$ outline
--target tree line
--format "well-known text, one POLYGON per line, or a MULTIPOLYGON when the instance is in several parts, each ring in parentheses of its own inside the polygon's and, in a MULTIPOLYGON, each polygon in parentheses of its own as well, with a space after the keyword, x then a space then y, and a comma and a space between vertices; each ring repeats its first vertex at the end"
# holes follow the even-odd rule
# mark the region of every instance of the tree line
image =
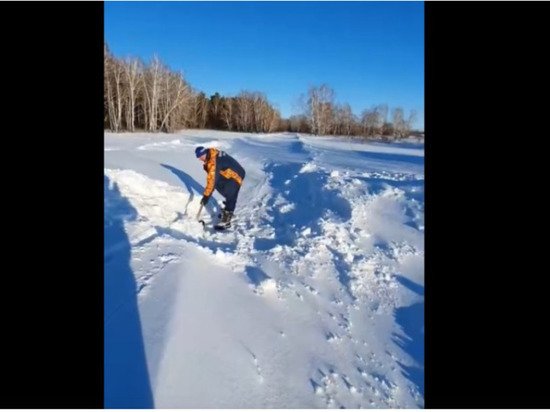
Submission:
POLYGON ((104 128, 115 132, 144 130, 150 132, 171 132, 188 128, 264 133, 287 131, 320 135, 339 135, 351 137, 397 139, 409 137, 417 115, 413 111, 406 117, 402 108, 395 108, 390 111, 387 105, 381 104, 365 110, 358 117, 353 113, 349 104, 335 103, 334 92, 328 85, 310 87, 306 95, 301 96, 300 113, 287 119, 281 117, 280 112, 270 103, 265 94, 257 91, 242 91, 236 96, 222 96, 218 92, 208 98, 203 92, 195 90, 185 79, 183 73, 173 71, 155 55, 148 63, 136 58, 117 59, 105 44, 104 49, 104 128))

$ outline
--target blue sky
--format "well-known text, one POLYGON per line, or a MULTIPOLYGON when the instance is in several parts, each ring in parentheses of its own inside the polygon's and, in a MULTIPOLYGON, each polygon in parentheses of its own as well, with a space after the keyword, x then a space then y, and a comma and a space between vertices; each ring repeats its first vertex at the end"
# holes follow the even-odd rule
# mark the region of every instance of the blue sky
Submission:
POLYGON ((300 95, 306 93, 309 87, 326 83, 334 89, 337 102, 350 104, 355 114, 376 104, 385 103, 391 108, 401 106, 407 114, 412 108, 418 112, 416 127, 424 128, 424 4, 419 2, 105 2, 105 40, 116 57, 134 56, 148 60, 155 54, 173 70, 180 70, 195 89, 205 92, 209 96, 216 92, 229 96, 244 90, 264 92, 285 118, 297 112, 296 104, 300 95))

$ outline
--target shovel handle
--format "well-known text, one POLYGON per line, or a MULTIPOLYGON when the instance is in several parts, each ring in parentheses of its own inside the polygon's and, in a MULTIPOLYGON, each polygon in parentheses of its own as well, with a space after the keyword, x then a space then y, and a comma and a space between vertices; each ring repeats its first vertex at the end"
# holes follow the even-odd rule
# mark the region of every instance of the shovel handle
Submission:
POLYGON ((202 211, 203 207, 203 205, 201 204, 196 217, 197 220, 200 221, 200 215, 202 211))

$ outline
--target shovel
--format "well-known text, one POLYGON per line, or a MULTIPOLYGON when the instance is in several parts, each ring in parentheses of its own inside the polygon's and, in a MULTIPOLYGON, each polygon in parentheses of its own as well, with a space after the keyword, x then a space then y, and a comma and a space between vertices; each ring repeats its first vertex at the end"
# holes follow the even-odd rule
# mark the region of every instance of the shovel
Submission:
POLYGON ((200 215, 202 211, 203 207, 203 205, 201 204, 197 214, 196 218, 198 222, 202 223, 204 229, 205 226, 205 224, 204 220, 200 219, 200 215))

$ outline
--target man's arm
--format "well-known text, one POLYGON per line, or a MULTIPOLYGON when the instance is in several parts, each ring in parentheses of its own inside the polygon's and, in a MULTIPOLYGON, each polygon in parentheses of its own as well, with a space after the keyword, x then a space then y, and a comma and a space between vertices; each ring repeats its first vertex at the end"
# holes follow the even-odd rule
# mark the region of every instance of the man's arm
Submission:
POLYGON ((201 202, 204 206, 207 203, 214 190, 216 181, 216 170, 217 150, 213 149, 210 149, 210 158, 206 164, 207 178, 207 182, 206 187, 201 202))

